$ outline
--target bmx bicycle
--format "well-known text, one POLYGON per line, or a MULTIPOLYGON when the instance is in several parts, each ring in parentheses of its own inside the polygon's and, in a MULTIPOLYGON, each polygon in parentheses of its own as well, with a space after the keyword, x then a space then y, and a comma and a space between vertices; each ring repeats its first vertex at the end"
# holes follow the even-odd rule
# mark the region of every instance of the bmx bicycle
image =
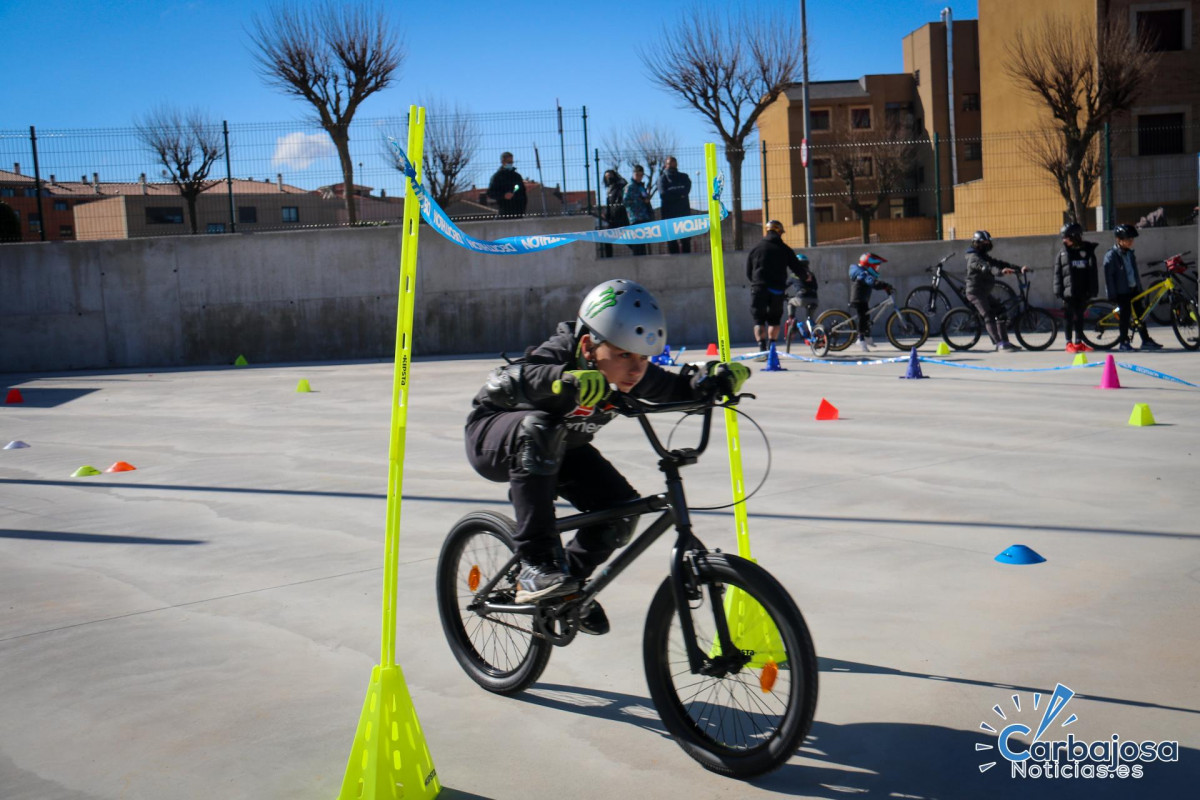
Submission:
MULTIPOLYGON (((1010 315, 1009 325, 1019 342, 1025 349, 1037 351, 1044 350, 1052 345, 1057 336, 1058 326, 1054 316, 1045 309, 1033 306, 1029 302, 1030 279, 1028 275, 1032 270, 1017 273, 1019 292, 1014 315, 1010 315)), ((949 346, 956 350, 967 350, 975 345, 986 330, 985 322, 974 307, 961 307, 950 310, 943 319, 942 336, 949 346)))
MULTIPOLYGON (((923 312, 914 308, 896 308, 894 292, 889 290, 885 299, 868 310, 872 327, 886 312, 891 311, 886 320, 885 333, 890 343, 899 350, 906 351, 922 346, 928 338, 930 328, 928 319, 923 312)), ((818 316, 817 323, 826 333, 824 353, 816 348, 817 356, 825 356, 829 351, 837 352, 847 349, 858 337, 857 319, 844 310, 830 309, 818 316)))
POLYGON ((503 514, 487 511, 469 513, 456 523, 443 544, 437 568, 436 589, 441 622, 451 650, 468 676, 486 690, 503 695, 517 694, 539 679, 555 646, 570 645, 593 600, 668 529, 676 530, 668 572, 649 605, 643 636, 643 662, 651 698, 667 730, 688 755, 713 772, 744 778, 760 775, 785 763, 801 744, 812 723, 816 703, 818 671, 812 639, 800 611, 779 582, 755 562, 705 547, 693 532, 680 469, 697 461, 708 445, 713 410, 754 395, 744 394, 719 402, 715 399, 651 405, 622 394, 609 399, 619 414, 637 419, 657 456, 666 484, 664 493, 641 497, 605 510, 559 517, 559 532, 659 511, 659 516, 619 554, 600 569, 574 594, 522 605, 514 601, 520 564, 514 539, 515 523, 503 514), (697 447, 666 449, 651 425, 649 414, 665 412, 700 413, 703 427, 697 447))

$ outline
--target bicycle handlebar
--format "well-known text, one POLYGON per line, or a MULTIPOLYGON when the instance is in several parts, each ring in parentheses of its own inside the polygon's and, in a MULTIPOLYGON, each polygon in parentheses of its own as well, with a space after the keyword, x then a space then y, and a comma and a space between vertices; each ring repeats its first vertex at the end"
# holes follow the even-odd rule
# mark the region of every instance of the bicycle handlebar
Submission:
POLYGON ((738 394, 720 401, 715 397, 699 400, 693 400, 664 403, 650 403, 644 402, 630 395, 617 393, 609 400, 621 416, 637 418, 652 447, 660 458, 674 460, 695 461, 706 449, 709 442, 712 418, 712 410, 719 407, 723 408, 735 405, 741 400, 746 398, 755 399, 755 395, 750 393, 738 394), (669 450, 662 444, 647 418, 647 414, 664 413, 668 412, 703 413, 703 426, 700 441, 697 447, 669 450))

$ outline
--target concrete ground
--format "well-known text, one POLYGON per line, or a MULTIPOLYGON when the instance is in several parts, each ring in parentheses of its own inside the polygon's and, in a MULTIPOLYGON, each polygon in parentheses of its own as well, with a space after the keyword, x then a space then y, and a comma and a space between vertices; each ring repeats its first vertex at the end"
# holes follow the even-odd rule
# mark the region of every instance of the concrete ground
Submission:
MULTIPOLYGON (((517 699, 489 695, 464 676, 444 642, 433 596, 434 569, 442 537, 457 518, 477 508, 505 509, 505 487, 476 478, 462 455, 461 427, 470 399, 496 358, 422 360, 414 363, 399 570, 398 654, 447 798, 972 798, 1193 796, 1200 774, 1200 532, 1196 475, 1200 459, 1200 390, 1121 369, 1119 391, 1099 391, 1100 369, 1002 373, 924 364, 929 380, 901 381, 905 366, 787 363, 788 372, 754 374, 743 408, 767 430, 772 456, 769 480, 749 504, 753 555, 786 585, 807 618, 821 663, 819 702, 810 738, 786 767, 751 783, 729 780, 701 770, 665 733, 645 690, 640 644, 645 610, 666 568, 666 537, 602 596, 614 630, 556 651, 539 683, 517 699), (1058 682, 1077 692, 1068 709, 1078 721, 1042 739, 1179 741, 1178 761, 1144 764, 1142 779, 1015 779, 1006 761, 981 774, 996 741, 979 726, 1037 722, 1058 682), (1036 549, 1046 563, 1012 567, 992 558, 1016 542, 1036 549), (1134 428, 1126 422, 1136 402, 1149 403, 1158 425, 1134 428), (838 422, 813 420, 822 397, 841 409, 838 422)), ((6 376, 27 402, 0 406, 0 443, 23 439, 31 448, 0 451, 0 796, 6 800, 78 800, 100 798, 333 798, 338 792, 372 665, 378 663, 391 363, 321 363, 219 369, 6 376), (81 464, 103 469, 122 459, 137 471, 71 478, 81 464), (304 377, 314 393, 293 391, 304 377)), ((599 436, 600 447, 643 491, 657 491, 659 477, 636 424, 618 420, 599 436)), ((685 471, 693 503, 715 506, 729 497, 727 466, 720 440, 704 461, 685 471)), ((1119 358, 1200 384, 1200 355, 1173 350, 1119 358)), ((983 367, 1032 368, 1069 364, 1070 355, 970 353, 952 359, 983 367)), ((726 509, 698 514, 698 534, 711 546, 734 550, 733 515, 726 509)), ((748 483, 756 485, 766 464, 761 438, 742 424, 748 483)))

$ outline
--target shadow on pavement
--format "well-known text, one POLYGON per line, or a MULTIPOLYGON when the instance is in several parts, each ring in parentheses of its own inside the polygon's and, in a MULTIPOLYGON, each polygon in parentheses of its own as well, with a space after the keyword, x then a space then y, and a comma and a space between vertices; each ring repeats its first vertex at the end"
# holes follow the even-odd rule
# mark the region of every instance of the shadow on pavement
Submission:
POLYGON ((208 540, 161 538, 107 534, 81 533, 74 532, 0 529, 0 538, 87 543, 98 544, 137 544, 160 545, 193 545, 206 544, 208 540))
POLYGON ((33 408, 53 408, 67 403, 98 390, 94 388, 38 388, 21 388, 20 392, 23 398, 23 402, 14 404, 0 403, 0 408, 8 408, 19 409, 24 407, 33 408))

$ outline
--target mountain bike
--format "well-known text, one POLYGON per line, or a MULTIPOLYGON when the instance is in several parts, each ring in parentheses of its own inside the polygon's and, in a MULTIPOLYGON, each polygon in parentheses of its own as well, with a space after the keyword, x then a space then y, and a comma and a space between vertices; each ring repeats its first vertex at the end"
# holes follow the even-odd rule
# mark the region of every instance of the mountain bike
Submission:
POLYGON ((788 293, 786 299, 788 311, 788 316, 784 324, 785 353, 791 353, 791 347, 794 340, 803 340, 810 348, 815 355, 822 348, 827 349, 822 341, 825 337, 825 330, 816 325, 811 313, 806 313, 806 317, 803 322, 797 320, 797 311, 805 306, 799 295, 799 288, 794 281, 789 281, 787 285, 788 293))
MULTIPOLYGON (((1048 310, 1030 305, 1029 299, 1030 279, 1028 274, 1034 271, 1017 272, 1019 292, 1014 316, 1009 320, 1009 327, 1024 348, 1037 351, 1044 350, 1052 345, 1057 336, 1058 326, 1056 319, 1048 310)), ((943 317, 942 336, 949 346, 957 350, 966 350, 974 346, 986 330, 985 322, 974 307, 954 308, 943 317)))
POLYGON ((800 610, 779 582, 755 562, 704 547, 693 531, 679 469, 696 462, 708 446, 713 410, 754 396, 747 393, 723 402, 711 400, 649 405, 620 393, 609 399, 616 413, 637 419, 658 459, 667 484, 664 493, 636 498, 607 510, 569 515, 556 520, 559 533, 644 514, 662 512, 639 536, 573 594, 524 605, 515 602, 516 578, 521 566, 514 539, 515 523, 503 514, 487 511, 468 513, 451 529, 439 556, 436 584, 439 613, 451 651, 468 676, 487 691, 509 696, 528 688, 544 671, 553 647, 570 645, 596 597, 670 527, 676 531, 668 572, 649 605, 643 637, 643 662, 651 698, 667 730, 688 755, 713 772, 745 778, 765 773, 785 763, 801 744, 812 723, 816 703, 818 669, 812 640, 800 610), (701 435, 696 447, 666 449, 651 424, 648 415, 667 411, 702 415, 701 435))
MULTIPOLYGON (((1181 260, 1164 270, 1147 271, 1146 276, 1159 276, 1163 278, 1134 297, 1131 305, 1133 318, 1128 326, 1131 331, 1140 328, 1163 299, 1167 299, 1171 325, 1178 340, 1185 349, 1194 351, 1200 348, 1200 313, 1195 300, 1182 291, 1175 275, 1182 274, 1187 267, 1181 260)), ((1110 350, 1119 343, 1119 310, 1114 302, 1107 300, 1095 300, 1084 309, 1084 325, 1082 336, 1086 343, 1099 350, 1110 350)))
MULTIPOLYGON (((905 306, 922 311, 930 321, 932 333, 941 332, 945 314, 952 308, 961 306, 970 308, 971 304, 966 296, 964 280, 956 277, 943 268, 944 263, 956 254, 951 252, 935 265, 924 269, 932 274, 931 285, 914 288, 905 299, 905 306), (943 281, 955 294, 959 302, 955 305, 940 287, 943 281)), ((1018 302, 1016 292, 1007 284, 997 279, 990 293, 992 298, 1003 304, 1007 317, 1012 318, 1018 302)))
MULTIPOLYGON (((1185 261, 1183 257, 1192 252, 1186 251, 1157 262, 1151 262, 1148 266, 1162 264, 1172 275, 1177 284, 1175 288, 1193 301, 1198 300, 1197 283, 1197 278, 1185 270, 1196 265, 1195 261, 1185 261)), ((1152 311, 1151 318, 1160 325, 1171 325, 1171 312, 1169 304, 1157 304, 1152 311)))
MULTIPOLYGON (((885 299, 868 310, 872 327, 886 311, 892 310, 885 323, 885 332, 890 344, 903 351, 922 346, 929 337, 929 321, 921 311, 913 308, 895 308, 894 292, 889 290, 885 299)), ((825 356, 829 351, 837 352, 847 349, 858 337, 857 318, 840 309, 830 309, 820 315, 815 323, 825 331, 824 349, 814 348, 818 356, 825 356)))

